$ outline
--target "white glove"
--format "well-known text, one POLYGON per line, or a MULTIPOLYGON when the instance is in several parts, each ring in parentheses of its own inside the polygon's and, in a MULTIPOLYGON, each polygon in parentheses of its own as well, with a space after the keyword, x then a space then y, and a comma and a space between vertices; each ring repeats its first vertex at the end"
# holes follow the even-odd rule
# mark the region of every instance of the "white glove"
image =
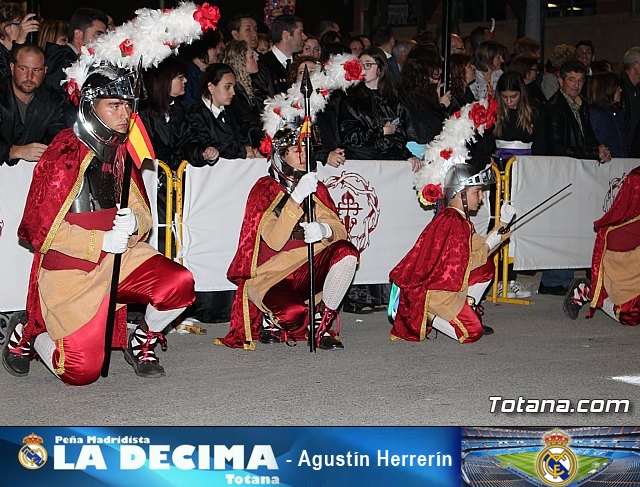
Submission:
POLYGON ((129 207, 122 209, 118 208, 114 222, 114 228, 122 231, 128 234, 128 235, 132 235, 137 230, 138 226, 137 218, 129 207))
POLYGON ((318 182, 316 173, 310 172, 302 176, 297 185, 295 189, 291 192, 291 197, 296 203, 301 204, 305 198, 312 194, 316 191, 318 182))
POLYGON ((129 235, 125 232, 115 227, 113 229, 105 232, 103 237, 102 250, 109 253, 118 254, 124 253, 127 250, 128 246, 129 235))
POLYGON ((503 203, 500 210, 500 222, 507 224, 511 222, 516 213, 516 208, 508 203, 503 203))
POLYGON ((305 222, 301 222, 300 224, 304 230, 304 241, 307 243, 314 243, 319 241, 325 238, 330 238, 332 234, 331 228, 328 224, 324 223, 313 222, 309 223, 305 222))
POLYGON ((501 244, 502 240, 502 235, 501 235, 496 231, 494 231, 489 234, 488 234, 484 243, 488 246, 490 251, 501 244))

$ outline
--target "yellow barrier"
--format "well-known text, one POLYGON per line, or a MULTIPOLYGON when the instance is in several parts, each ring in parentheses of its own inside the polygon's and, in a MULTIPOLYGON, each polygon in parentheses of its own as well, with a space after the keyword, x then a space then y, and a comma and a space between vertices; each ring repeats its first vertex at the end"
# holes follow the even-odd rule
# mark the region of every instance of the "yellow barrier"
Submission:
MULTIPOLYGON (((494 255, 495 272, 491 294, 487 296, 487 300, 495 303, 500 302, 505 303, 527 305, 531 304, 530 300, 507 297, 509 284, 508 273, 508 265, 513 263, 513 259, 509 255, 509 248, 508 243, 504 243, 501 247, 494 255), (500 295, 498 295, 498 290, 499 282, 503 283, 500 295), (500 275, 500 260, 502 263, 502 275, 500 275)), ((494 208, 495 222, 498 223, 500 216, 500 209, 502 202, 510 200, 510 185, 511 169, 513 164, 518 158, 513 157, 508 160, 504 171, 500 171, 497 165, 493 164, 492 167, 496 175, 496 195, 494 208)))

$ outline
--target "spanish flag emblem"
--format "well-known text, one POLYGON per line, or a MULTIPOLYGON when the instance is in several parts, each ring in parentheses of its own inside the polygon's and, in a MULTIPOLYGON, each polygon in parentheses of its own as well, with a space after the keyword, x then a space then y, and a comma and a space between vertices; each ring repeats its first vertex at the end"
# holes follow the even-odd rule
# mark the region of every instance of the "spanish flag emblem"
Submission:
POLYGON ((155 153, 146 129, 138 113, 132 113, 130 121, 129 134, 126 143, 126 148, 137 167, 140 168, 145 158, 155 159, 155 153))

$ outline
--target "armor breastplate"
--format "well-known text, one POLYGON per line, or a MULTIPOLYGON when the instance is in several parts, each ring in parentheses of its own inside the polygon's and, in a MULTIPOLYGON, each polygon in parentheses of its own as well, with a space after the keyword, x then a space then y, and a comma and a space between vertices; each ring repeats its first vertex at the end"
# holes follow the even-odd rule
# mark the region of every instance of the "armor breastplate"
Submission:
POLYGON ((94 159, 85 172, 80 190, 69 210, 70 213, 93 212, 113 208, 115 207, 119 197, 119 188, 115 174, 112 172, 100 170, 102 165, 97 159, 94 159))

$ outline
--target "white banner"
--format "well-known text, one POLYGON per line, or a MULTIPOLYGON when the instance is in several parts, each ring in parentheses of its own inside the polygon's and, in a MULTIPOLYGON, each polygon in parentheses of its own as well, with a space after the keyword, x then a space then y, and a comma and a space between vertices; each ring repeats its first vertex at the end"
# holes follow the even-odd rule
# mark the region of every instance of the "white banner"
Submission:
POLYGON ((632 169, 640 165, 640 159, 616 159, 604 165, 592 160, 582 160, 560 157, 526 156, 518 158, 513 166, 511 178, 511 199, 521 215, 571 182, 571 187, 537 210, 516 226, 511 238, 510 253, 514 258, 515 270, 539 269, 590 268, 595 234, 592 224, 609 209, 623 177, 632 169))
MULTIPOLYGON (((433 211, 424 209, 419 205, 416 193, 412 189, 413 174, 407 161, 349 161, 339 168, 318 166, 318 176, 328 186, 353 244, 361 250, 361 261, 354 281, 361 284, 387 282, 389 272, 414 244, 417 237, 433 216, 433 211)), ((268 165, 265 159, 249 160, 221 160, 213 167, 187 167, 183 215, 184 265, 194 273, 197 291, 215 291, 235 288, 226 278, 227 267, 236 251, 248 193, 257 179, 267 173, 268 165)), ((473 220, 478 232, 483 234, 489 226, 488 202, 473 220)))
POLYGON ((22 216, 33 170, 36 164, 20 160, 16 166, 0 165, 0 268, 0 311, 8 312, 26 309, 25 308, 29 274, 33 259, 33 255, 23 242, 18 239, 17 232, 22 216))
MULTIPOLYGON (((28 281, 30 270, 34 255, 28 245, 18 239, 17 232, 22 216, 28 191, 30 186, 34 163, 21 161, 15 166, 0 165, 0 312, 10 312, 25 309, 28 281)), ((145 164, 143 168, 143 176, 150 201, 155 202, 157 195, 157 174, 154 166, 145 164)), ((157 218, 156 204, 151 204, 154 221, 154 229, 157 218)), ((156 232, 152 230, 152 237, 150 241, 154 246, 157 239, 156 232)))

